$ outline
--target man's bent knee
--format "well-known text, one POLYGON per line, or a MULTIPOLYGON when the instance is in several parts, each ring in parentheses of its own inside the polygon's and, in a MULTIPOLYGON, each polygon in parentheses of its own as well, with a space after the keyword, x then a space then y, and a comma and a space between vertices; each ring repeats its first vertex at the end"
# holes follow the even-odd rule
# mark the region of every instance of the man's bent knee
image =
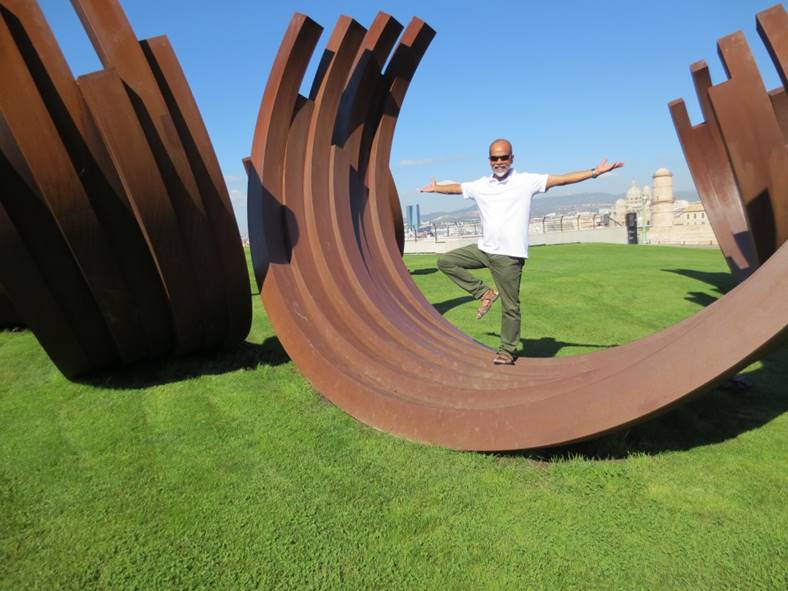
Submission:
POLYGON ((437 265, 438 269, 444 272, 455 265, 447 258, 445 254, 438 256, 437 265))

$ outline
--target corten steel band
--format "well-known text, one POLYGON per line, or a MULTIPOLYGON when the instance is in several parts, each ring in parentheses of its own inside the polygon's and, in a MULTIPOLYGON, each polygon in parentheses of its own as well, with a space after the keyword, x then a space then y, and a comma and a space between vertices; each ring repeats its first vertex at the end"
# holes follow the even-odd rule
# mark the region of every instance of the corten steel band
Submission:
MULTIPOLYGON (((736 263, 753 275, 723 298, 687 320, 628 345, 577 357, 553 359, 520 359, 515 367, 492 368, 490 351, 449 325, 415 288, 401 259, 392 207, 391 175, 388 165, 397 117, 410 80, 434 33, 416 18, 405 30, 385 72, 380 72, 397 26, 388 15, 380 14, 367 32, 345 16, 337 21, 307 98, 297 94, 321 28, 302 14, 293 17, 266 86, 250 157, 244 161, 249 175, 250 238, 260 254, 254 264, 264 303, 277 334, 293 360, 316 388, 351 415, 375 427, 408 438, 460 449, 496 450, 544 447, 581 440, 639 422, 728 377, 784 338, 788 321, 788 247, 782 247, 753 273, 752 251, 740 250, 736 263)), ((713 190, 721 192, 736 170, 735 162, 727 166, 727 180, 718 181, 716 167, 726 165, 720 154, 704 163, 713 190)), ((739 213, 716 216, 732 227, 750 232, 740 206, 739 213)), ((725 150, 724 126, 719 134, 725 150)))
POLYGON ((711 84, 710 74, 706 63, 701 61, 691 65, 692 75, 705 122, 692 126, 683 100, 672 101, 669 106, 676 130, 695 184, 720 247, 737 282, 745 280, 760 263, 744 209, 715 115, 711 107, 707 92, 711 84))
POLYGON ((3 184, 0 235, 8 238, 20 258, 5 255, 0 260, 0 279, 14 306, 61 371, 69 378, 117 364, 231 344, 244 339, 252 320, 248 278, 240 237, 213 149, 193 98, 170 45, 163 36, 139 43, 117 1, 73 1, 106 68, 75 80, 36 2, 25 0, 0 0, 0 43, 3 49, 0 70, 3 88, 15 88, 14 93, 0 93, 0 176, 3 184))
POLYGON ((21 323, 20 316, 13 307, 8 295, 2 285, 0 283, 0 328, 4 327, 19 326, 21 323))
MULTIPOLYGON (((302 143, 301 139, 297 132, 301 128, 294 123, 293 129, 291 131, 291 138, 286 150, 288 154, 286 160, 288 167, 303 160, 303 150, 300 155, 300 158, 294 153, 295 147, 302 143)), ((299 170, 294 170, 289 175, 290 167, 285 171, 285 175, 288 180, 288 188, 290 193, 297 196, 301 191, 293 186, 294 183, 299 183, 303 173, 299 170)), ((296 228, 295 230, 291 229, 291 238, 296 230, 298 233, 298 239, 293 250, 292 258, 295 258, 308 247, 303 243, 307 236, 296 228)), ((340 312, 329 314, 329 318, 338 317, 357 314, 363 307, 364 298, 359 304, 357 309, 352 307, 344 309, 340 312)), ((276 159, 280 157, 280 148, 271 151, 270 158, 265 158, 263 161, 272 166, 275 166, 276 159)), ((299 217, 293 209, 300 204, 297 201, 294 203, 287 202, 288 218, 299 217)), ((281 96, 281 93, 274 92, 276 78, 273 74, 266 92, 274 96, 281 96)), ((347 294, 346 298, 352 298, 354 293, 358 293, 360 290, 352 285, 340 291, 347 294)), ((318 273, 319 266, 306 266, 310 263, 307 257, 305 267, 305 274, 314 274, 318 273)), ((295 120, 297 122, 303 121, 306 125, 309 121, 304 119, 303 115, 307 106, 302 106, 295 120)), ((347 302, 342 299, 338 299, 335 297, 331 298, 338 306, 347 306, 347 302)), ((323 94, 320 85, 317 85, 314 94, 318 100, 323 94)), ((385 321, 386 317, 383 315, 378 315, 378 322, 385 321)), ((352 225, 350 231, 343 233, 352 239, 352 225)), ((285 293, 289 292, 298 293, 294 290, 290 290, 284 289, 285 293)), ((313 206, 321 208, 321 203, 317 202, 313 206)), ((276 245, 272 245, 271 250, 281 248, 276 245)), ((325 302, 326 296, 320 296, 319 299, 325 302)), ((275 105, 269 105, 274 110, 279 107, 275 105)), ((272 181, 268 186, 275 186, 275 181, 272 181)), ((306 296, 319 297, 313 293, 306 296)), ((273 285, 273 281, 269 282, 267 280, 266 284, 273 285)), ((322 157, 314 159, 319 163, 322 157)), ((322 217, 327 219, 331 216, 323 215, 322 217)), ((316 282, 311 281, 309 285, 315 285, 316 282)), ((320 313, 320 308, 318 307, 315 313, 320 313)), ((289 260, 290 254, 284 259, 289 260)), ((250 196, 253 192, 253 187, 250 191, 250 196)), ((403 343, 407 345, 407 338, 403 343)), ((299 22, 295 18, 294 23, 299 22)), ((312 104, 307 101, 306 105, 312 104)), ((411 336, 411 343, 414 341, 411 336)), ((282 63, 279 59, 277 63, 282 63)), ((429 335, 425 333, 425 338, 429 335)), ((308 293, 306 289, 303 292, 308 293)), ((251 179, 254 180, 253 174, 251 179)), ((328 71, 328 63, 326 69, 328 71)))
POLYGON ((788 95, 786 91, 788 76, 788 36, 785 32, 788 28, 788 14, 781 5, 777 5, 767 10, 763 11, 757 15, 757 30, 769 53, 782 82, 782 87, 771 90, 769 95, 785 139, 785 143, 788 144, 788 95))
POLYGON ((129 207, 117 176, 110 163, 105 147, 101 144, 78 88, 53 36, 36 3, 15 1, 2 2, 4 19, 13 33, 15 42, 22 53, 52 120, 69 155, 74 169, 80 171, 79 177, 95 214, 106 231, 107 239, 112 242, 113 254, 127 281, 131 297, 139 311, 138 318, 142 331, 137 336, 142 338, 137 344, 139 353, 147 355, 166 350, 171 337, 166 326, 166 304, 157 287, 159 282, 142 236, 137 225, 127 212, 129 207), (159 319, 158 323, 148 321, 159 319))
POLYGON ((157 163, 163 180, 179 221, 185 243, 193 258, 193 279, 205 305, 202 322, 203 342, 223 342, 227 327, 225 288, 222 278, 223 273, 212 238, 212 232, 203 201, 184 149, 176 132, 173 117, 166 104, 146 57, 118 3, 95 0, 73 0, 74 6, 105 68, 113 68, 129 89, 129 96, 157 163))
POLYGON ((717 48, 730 79, 715 86, 704 61, 692 65, 692 73, 705 122, 692 127, 682 100, 672 101, 670 110, 690 169, 722 250, 736 278, 742 280, 773 253, 788 237, 788 154, 785 147, 788 136, 788 105, 785 92, 785 68, 788 61, 788 43, 786 37, 788 17, 781 4, 757 14, 756 22, 758 30, 780 75, 783 87, 767 92, 743 34, 739 32, 720 39, 717 48))
MULTIPOLYGON (((141 323, 130 297, 130 289, 117 263, 111 237, 102 223, 79 173, 71 158, 75 150, 68 127, 68 115, 56 110, 58 104, 49 96, 46 69, 35 62, 31 53, 36 53, 9 17, 0 21, 0 42, 3 58, 0 68, 0 87, 15 91, 0 93, 0 105, 5 119, 8 144, 13 144, 24 162, 43 202, 44 208, 51 212, 74 258, 79 261, 79 269, 92 295, 96 311, 100 314, 103 327, 96 327, 96 355, 105 359, 117 357, 126 362, 141 358, 144 354, 144 339, 140 331, 141 323)), ((33 200, 20 195, 11 195, 11 199, 33 200)), ((12 209, 8 212, 14 217, 16 212, 12 209)), ((30 202, 19 206, 29 208, 30 202)))

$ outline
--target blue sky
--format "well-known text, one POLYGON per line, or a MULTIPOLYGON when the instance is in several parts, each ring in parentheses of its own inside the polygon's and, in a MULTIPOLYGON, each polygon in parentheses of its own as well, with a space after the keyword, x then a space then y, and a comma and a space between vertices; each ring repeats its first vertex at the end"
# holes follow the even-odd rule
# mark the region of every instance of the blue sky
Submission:
MULTIPOLYGON (((138 38, 167 34, 181 62, 205 120, 245 232, 245 177, 240 160, 250 152, 251 136, 267 76, 283 34, 294 11, 306 13, 325 28, 317 56, 339 15, 348 14, 367 27, 380 9, 406 24, 413 15, 425 19, 437 32, 409 90, 399 122, 391 165, 403 205, 419 203, 423 212, 464 208, 462 198, 419 194, 417 189, 431 179, 463 181, 488 174, 486 152, 490 139, 507 136, 513 142, 517 169, 556 174, 591 167, 603 157, 624 161, 627 166, 605 177, 558 191, 623 193, 633 180, 650 185, 652 172, 662 166, 673 171, 676 190, 693 187, 667 108, 669 100, 685 97, 694 123, 700 118, 688 65, 703 58, 709 63, 715 84, 727 79, 716 53, 716 39, 737 30, 744 31, 769 89, 776 87, 780 81, 755 29, 755 14, 774 3, 745 0, 699 1, 518 2, 412 1, 315 1, 227 0, 123 0, 124 7, 138 38)), ((101 68, 72 8, 66 0, 39 1, 73 70, 78 76, 101 68)))

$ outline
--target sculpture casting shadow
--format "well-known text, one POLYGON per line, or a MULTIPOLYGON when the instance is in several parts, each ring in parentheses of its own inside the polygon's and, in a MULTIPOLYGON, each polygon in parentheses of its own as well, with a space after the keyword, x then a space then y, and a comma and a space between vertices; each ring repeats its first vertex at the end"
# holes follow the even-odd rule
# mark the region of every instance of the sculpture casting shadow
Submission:
POLYGON ((736 283, 732 275, 728 272, 707 272, 689 269, 662 269, 662 271, 678 274, 693 279, 703 282, 713 287, 718 294, 723 295, 735 287, 736 283))
POLYGON ((282 347, 277 337, 271 336, 262 343, 243 342, 233 348, 202 353, 176 359, 143 362, 124 369, 104 372, 78 381, 78 383, 97 387, 123 390, 132 389, 140 389, 182 381, 206 375, 221 375, 241 369, 246 370, 254 370, 263 365, 276 366, 287 363, 291 360, 282 347))
MULTIPOLYGON (((517 354, 521 357, 534 358, 553 358, 565 347, 578 347, 604 349, 619 346, 616 344, 604 345, 585 343, 578 343, 559 341, 552 337, 544 337, 537 339, 521 338, 521 347, 517 354)), ((495 332, 486 332, 487 335, 493 337, 497 340, 500 339, 500 334, 495 332)))
POLYGON ((439 269, 432 267, 428 268, 411 270, 410 269, 409 274, 413 276, 418 275, 427 275, 437 273, 439 269))
MULTIPOLYGON (((735 279, 729 272, 706 272, 688 269, 662 269, 662 271, 678 274, 703 282, 713 287, 715 292, 721 296, 725 294, 735 287, 735 279)), ((685 299, 702 307, 706 307, 718 299, 717 297, 703 292, 693 291, 686 294, 685 299)))
POLYGON ((699 446, 721 443, 767 424, 788 410, 788 388, 780 384, 788 384, 788 347, 784 346, 763 359, 761 368, 746 374, 746 379, 754 384, 750 389, 741 391, 720 386, 662 415, 629 428, 592 440, 549 449, 495 454, 504 457, 514 456, 542 462, 566 460, 576 457, 594 460, 621 460, 637 454, 653 455, 673 451, 686 451, 699 446))
POLYGON ((470 296, 462 296, 441 302, 433 303, 433 307, 442 315, 444 315, 450 310, 454 308, 475 300, 470 296))
MULTIPOLYGON (((788 410, 788 357, 788 346, 784 346, 763 358, 761 368, 746 374, 746 380, 753 385, 747 389, 735 389, 727 382, 662 415, 629 428, 592 440, 549 449, 499 454, 503 456, 515 455, 538 461, 561 460, 579 456, 589 460, 624 459, 634 454, 656 454, 669 451, 685 451, 699 446, 720 443, 767 424, 788 410)), ((721 295, 733 287, 732 275, 725 273, 707 273, 683 269, 667 270, 709 283, 721 295)), ((700 292, 689 292, 688 299, 705 306, 717 301, 713 296, 700 292)), ((528 347, 528 340, 523 340, 524 347, 528 347)))
MULTIPOLYGON (((521 348, 520 357, 543 358, 550 358, 554 357, 565 347, 586 347, 602 349, 617 346, 616 344, 608 345, 602 345, 586 343, 576 343, 559 341, 552 337, 544 337, 537 339, 533 339, 521 338, 521 348)), ((494 333, 487 333, 497 337, 501 336, 494 333)))

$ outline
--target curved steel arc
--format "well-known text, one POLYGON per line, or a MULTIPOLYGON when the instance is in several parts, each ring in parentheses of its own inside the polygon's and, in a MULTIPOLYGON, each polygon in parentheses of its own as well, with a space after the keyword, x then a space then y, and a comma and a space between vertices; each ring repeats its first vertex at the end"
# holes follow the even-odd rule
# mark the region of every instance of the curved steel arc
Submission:
MULTIPOLYGON (((324 260, 313 261, 319 251, 311 248, 308 235, 300 236, 297 244, 293 245, 292 263, 287 270, 292 276, 280 278, 276 273, 275 264, 270 271, 272 276, 266 279, 263 294, 266 301, 268 291, 286 281, 294 281, 291 270, 298 267, 313 287, 320 284, 316 278, 320 276, 320 268, 324 270, 323 277, 331 283, 333 273, 339 272, 335 263, 328 272, 326 268, 330 265, 324 260)), ((309 310, 311 314, 319 314, 321 309, 313 307, 315 299, 325 302, 322 306, 330 308, 335 299, 340 308, 327 315, 326 322, 330 325, 330 318, 339 318, 357 315, 363 306, 356 309, 347 305, 346 299, 352 292, 352 286, 345 289, 333 283, 330 287, 334 294, 338 290, 344 293, 346 297, 329 299, 331 291, 318 293, 315 289, 303 290, 305 301, 298 306, 309 310)), ((326 75, 322 78, 327 88, 320 88, 316 94, 316 99, 323 109, 333 110, 333 105, 326 106, 323 96, 336 97, 336 85, 342 82, 344 70, 339 69, 339 73, 332 63, 326 69, 326 75)), ((303 162, 303 154, 293 155, 293 146, 303 144, 296 131, 300 127, 294 124, 288 146, 288 163, 303 162)), ((295 218, 303 221, 307 209, 302 201, 292 202, 286 199, 285 203, 289 213, 295 218)), ((331 218, 331 213, 325 209, 328 203, 317 201, 308 206, 315 219, 325 220, 331 218)), ((339 51, 339 43, 329 43, 329 51, 336 54, 336 58, 345 60, 345 65, 349 58, 350 50, 339 51)), ((285 174, 292 183, 298 182, 301 177, 300 171, 296 170, 293 174, 285 174)), ((331 240, 332 234, 317 237, 318 241, 331 240)), ((315 157, 315 161, 322 161, 326 155, 320 154, 315 157)), ((353 231, 351 226, 345 235, 352 237, 353 231)), ((290 187, 290 194, 299 194, 300 190, 294 190, 290 187)), ((296 121, 301 117, 305 109, 303 107, 297 116, 296 121)), ((344 338, 340 335, 333 337, 335 341, 344 338)), ((402 368, 391 367, 392 372, 402 368)), ((291 291, 285 287, 284 292, 291 291)))
POLYGON ((174 120, 144 52, 119 4, 102 0, 71 0, 104 67, 114 69, 129 91, 129 96, 154 154, 157 167, 166 187, 166 193, 177 214, 183 237, 194 258, 193 278, 198 296, 204 300, 203 312, 200 324, 203 331, 203 341, 187 348, 191 351, 208 343, 224 343, 228 330, 228 318, 232 312, 228 304, 224 277, 226 267, 220 257, 222 253, 216 247, 214 230, 216 226, 210 223, 204 200, 174 120))
POLYGON ((767 93, 743 34, 735 33, 719 40, 718 49, 729 79, 721 84, 713 85, 705 62, 694 63, 691 70, 705 122, 692 127, 682 100, 670 102, 671 114, 689 166, 721 248, 737 280, 742 281, 788 239, 788 103, 785 91, 785 66, 788 61, 788 44, 785 40, 788 27, 788 16, 780 4, 758 14, 756 19, 758 31, 769 51, 784 86, 767 93))
MULTIPOLYGON (((14 88, 14 92, 0 92, 0 107, 5 119, 5 133, 8 137, 8 143, 13 143, 24 161, 44 206, 54 218, 70 253, 78 259, 81 273, 90 292, 89 298, 100 313, 102 326, 96 326, 97 341, 101 337, 102 343, 96 350, 96 363, 105 364, 116 356, 129 361, 139 358, 143 354, 138 345, 145 340, 139 334, 140 324, 128 295, 127 284, 112 254, 113 249, 105 229, 101 224, 77 172, 73 167, 55 122, 51 119, 46 104, 4 17, 0 22, 0 42, 3 58, 0 64, 0 84, 4 88, 14 88)), ((7 197, 21 202, 19 206, 30 210, 34 205, 29 198, 16 194, 7 197)))
MULTIPOLYGON (((329 277, 333 283, 327 289, 340 291, 348 294, 350 308, 347 313, 364 314, 389 338, 396 342, 395 347, 410 345, 408 349, 432 359, 438 365, 446 365, 462 373, 467 364, 458 364, 445 356, 447 346, 453 346, 455 352, 460 352, 453 342, 440 342, 431 331, 426 330, 419 318, 412 313, 412 309, 375 281, 377 258, 366 256, 366 237, 361 234, 367 201, 361 170, 369 157, 360 153, 362 138, 369 136, 379 122, 380 112, 370 106, 369 96, 382 97, 388 89, 387 81, 379 75, 383 59, 377 58, 375 63, 361 60, 370 45, 379 47, 379 37, 386 28, 382 23, 389 15, 379 15, 366 37, 356 61, 365 71, 353 75, 343 97, 354 97, 343 101, 338 114, 338 122, 356 121, 356 127, 351 131, 339 136, 351 138, 341 147, 337 147, 330 152, 332 179, 329 186, 331 228, 322 225, 317 232, 327 234, 327 240, 334 236, 341 242, 347 242, 339 251, 342 265, 329 277), (362 93, 363 85, 357 82, 362 78, 366 80, 368 88, 362 93), (358 293, 365 293, 364 297, 358 298, 358 293), (339 286, 338 280, 346 282, 339 286)), ((498 380, 501 375, 488 372, 491 379, 498 380)), ((388 342, 382 335, 378 342, 388 342)), ((387 357, 384 351, 379 351, 380 356, 387 357)), ((373 350, 382 345, 373 345, 373 350)))
POLYGON ((687 163, 720 247, 735 278, 739 282, 744 280, 760 265, 751 231, 716 118, 708 97, 708 90, 712 85, 708 67, 705 62, 698 62, 690 67, 705 122, 692 127, 684 101, 680 99, 669 104, 671 114, 687 163))
POLYGON ((248 276, 229 197, 210 141, 180 66, 165 37, 138 42, 117 0, 73 0, 107 69, 75 80, 37 3, 32 0, 0 0, 0 78, 3 88, 14 88, 14 93, 0 93, 0 200, 4 213, 0 233, 32 268, 21 272, 18 261, 0 257, 0 278, 14 306, 67 378, 134 360, 236 343, 244 337, 251 322, 248 276))
POLYGON ((716 303, 679 324, 625 346, 578 357, 555 359, 521 359, 516 366, 491 370, 488 350, 447 324, 417 291, 398 255, 390 200, 388 163, 396 119, 411 76, 431 36, 418 21, 407 29, 385 75, 379 75, 380 59, 372 60, 366 53, 372 45, 382 48, 387 15, 380 15, 362 41, 360 27, 343 16, 332 35, 309 99, 298 96, 296 91, 282 92, 285 70, 298 73, 290 88, 300 85, 314 41, 298 42, 291 30, 281 49, 260 112, 289 114, 275 136, 255 133, 253 149, 263 163, 275 163, 262 173, 251 159, 246 162, 251 185, 277 187, 277 200, 285 213, 278 243, 266 235, 266 248, 282 250, 286 256, 270 264, 261 292, 270 319, 289 354, 317 388, 347 412, 372 426, 409 438, 461 449, 494 450, 552 446, 591 437, 644 419, 728 376, 786 334, 788 303, 775 295, 788 288, 788 251, 784 246, 751 278, 716 303), (365 102, 377 93, 385 102, 380 112, 366 107, 365 102), (683 351, 703 351, 705 364, 683 351), (737 315, 744 306, 752 313, 737 315))
POLYGON ((21 321, 20 317, 14 308, 12 303, 2 284, 0 284, 0 327, 3 327, 19 325, 21 321))
POLYGON ((202 347, 205 337, 201 316, 205 303, 193 278, 198 269, 197 261, 190 253, 178 220, 177 212, 167 197, 166 187, 121 79, 113 69, 79 77, 78 84, 130 202, 130 208, 143 231, 148 248, 153 257, 169 307, 170 320, 164 321, 165 325, 172 324, 175 333, 169 339, 175 341, 180 352, 184 353, 202 347))
POLYGON ((747 212, 761 262, 771 255, 788 237, 788 159, 783 136, 753 57, 742 32, 738 32, 720 39, 718 45, 720 56, 731 79, 708 90, 713 108, 718 115, 719 124, 737 180, 743 204, 747 212), (741 116, 743 112, 748 114, 746 119, 741 116))
MULTIPOLYGON (((319 275, 318 269, 320 265, 326 267, 325 260, 316 264, 312 262, 312 257, 316 255, 311 255, 304 238, 299 238, 298 244, 294 245, 293 264, 288 266, 288 271, 297 268, 309 277, 306 279, 313 288, 309 290, 304 290, 308 299, 316 298, 324 302, 323 307, 332 307, 331 301, 338 299, 336 297, 329 299, 331 292, 321 293, 316 293, 315 286, 319 284, 316 279, 319 275), (304 261, 299 264, 294 264, 300 261, 304 261)), ((360 310, 364 310, 364 303, 369 304, 368 298, 364 299, 360 302, 354 302, 355 307, 346 308, 345 297, 339 299, 338 305, 345 305, 345 307, 328 314, 328 318, 337 318, 346 317, 358 314, 360 310)), ((306 208, 302 201, 288 199, 286 203, 289 212, 291 212, 295 218, 303 219, 306 208)), ((299 182, 301 178, 310 176, 302 173, 303 168, 285 176, 291 179, 291 183, 288 183, 289 189, 289 194, 297 196, 303 193, 300 187, 292 188, 289 184, 299 182)), ((288 147, 287 163, 299 162, 303 162, 303 152, 297 155, 293 153, 293 146, 299 143, 293 140, 294 131, 291 131, 291 137, 288 147)), ((329 287, 336 293, 337 289, 352 299, 355 294, 359 292, 358 286, 352 284, 340 287, 334 284, 329 287)), ((310 208, 320 208, 320 213, 315 213, 316 217, 323 219, 328 218, 331 214, 325 212, 324 203, 320 200, 316 200, 316 202, 310 205, 310 208)), ((266 290, 275 285, 279 285, 279 281, 269 278, 264 286, 263 294, 266 302, 266 290)), ((323 81, 331 80, 331 73, 334 70, 328 67, 327 72, 329 74, 323 77, 323 81)), ((386 319, 385 315, 378 314, 377 322, 385 323, 386 319)), ((344 235, 352 238, 353 231, 351 225, 348 230, 344 235)), ((334 264, 331 274, 323 274, 330 281, 336 267, 334 264)), ((312 309, 311 314, 320 314, 320 307, 316 309, 312 309)), ((274 149, 270 157, 273 159, 277 158, 276 149, 274 149)), ((407 339, 402 338, 400 348, 407 344, 407 339)), ((392 371, 399 371, 402 367, 392 367, 392 371)), ((316 161, 322 161, 323 155, 314 159, 316 161)), ((381 345, 377 343, 377 351, 379 355, 381 345)), ((335 340, 343 338, 341 332, 339 337, 334 337, 335 340)), ((318 98, 325 93, 319 92, 317 94, 318 98)), ((301 117, 301 113, 298 114, 296 120, 301 117)), ((424 337, 428 338, 429 334, 425 333, 424 337)), ((292 291, 285 288, 286 293, 292 291)), ((364 345, 359 345, 356 340, 357 345, 364 348, 364 345)), ((397 328, 389 325, 393 330, 397 328)), ((370 321, 376 322, 375 318, 370 321)), ((330 44, 329 49, 333 49, 330 44)))

